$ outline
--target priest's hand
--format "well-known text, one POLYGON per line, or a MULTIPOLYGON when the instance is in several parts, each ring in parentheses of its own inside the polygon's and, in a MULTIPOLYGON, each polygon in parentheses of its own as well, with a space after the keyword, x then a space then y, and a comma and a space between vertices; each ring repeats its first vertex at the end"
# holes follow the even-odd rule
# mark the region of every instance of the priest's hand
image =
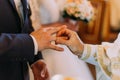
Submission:
POLYGON ((49 80, 49 73, 47 69, 46 64, 43 62, 45 61, 39 60, 38 61, 32 64, 31 67, 34 77, 34 80, 49 80))
POLYGON ((77 33, 68 29, 64 29, 60 30, 57 34, 57 38, 56 43, 61 44, 67 45, 72 52, 76 55, 80 57, 82 55, 84 48, 84 44, 83 43, 78 36, 77 33))

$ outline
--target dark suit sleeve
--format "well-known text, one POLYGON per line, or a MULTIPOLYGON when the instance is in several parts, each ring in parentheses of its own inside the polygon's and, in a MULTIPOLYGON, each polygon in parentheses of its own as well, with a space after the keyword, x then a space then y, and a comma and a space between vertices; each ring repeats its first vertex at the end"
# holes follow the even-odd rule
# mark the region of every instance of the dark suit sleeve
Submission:
MULTIPOLYGON (((28 11, 29 15, 28 13, 29 18, 28 22, 29 22, 26 26, 26 28, 25 26, 23 30, 22 28, 22 33, 32 33, 30 32, 34 31, 30 17, 31 15, 31 9, 29 5, 29 10, 28 11)), ((37 61, 37 60, 42 59, 43 59, 42 56, 41 52, 37 52, 39 53, 36 55, 35 54, 33 60, 30 60, 28 61, 30 65, 37 61)))
POLYGON ((10 60, 15 61, 25 61, 23 60, 33 62, 34 58, 34 44, 32 39, 30 35, 28 34, 0 34, 0 61, 5 61, 9 60, 10 62, 10 60))

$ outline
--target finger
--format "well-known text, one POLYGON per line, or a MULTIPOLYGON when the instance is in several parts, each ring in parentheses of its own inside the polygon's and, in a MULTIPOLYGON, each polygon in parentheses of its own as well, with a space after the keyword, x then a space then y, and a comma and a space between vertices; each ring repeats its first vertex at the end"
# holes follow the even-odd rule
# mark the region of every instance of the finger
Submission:
POLYGON ((62 26, 52 28, 54 29, 49 30, 49 34, 53 34, 56 33, 61 30, 67 27, 64 25, 62 26))
POLYGON ((68 45, 68 40, 65 39, 61 37, 57 37, 56 39, 56 43, 59 44, 68 45))
MULTIPOLYGON (((51 37, 50 41, 56 41, 57 38, 56 36, 52 36, 54 37, 51 37)), ((66 40, 70 39, 66 36, 62 36, 64 37, 58 37, 59 38, 66 40)))
POLYGON ((56 27, 67 28, 67 26, 65 25, 61 25, 56 27))
POLYGON ((46 32, 47 32, 54 29, 53 27, 46 27, 48 28, 43 28, 43 31, 46 32))
POLYGON ((43 79, 46 75, 47 69, 45 65, 41 72, 41 77, 43 77, 43 79))
POLYGON ((59 31, 58 32, 56 35, 58 37, 63 36, 65 34, 66 30, 67 29, 63 29, 59 31))
POLYGON ((59 51, 64 51, 64 49, 55 45, 50 44, 49 47, 51 49, 53 49, 59 51))
POLYGON ((64 37, 56 37, 56 39, 59 38, 66 40, 70 39, 66 36, 62 36, 64 37))
POLYGON ((72 31, 68 29, 64 29, 60 30, 57 34, 58 37, 62 37, 65 36, 70 37, 72 35, 72 31))
POLYGON ((50 41, 56 41, 56 36, 52 36, 54 37, 51 37, 50 41))
MULTIPOLYGON (((59 37, 64 40, 68 40, 70 38, 66 37, 59 37)), ((61 43, 57 43, 56 39, 57 41, 57 39, 56 37, 55 44, 63 44, 61 43)))

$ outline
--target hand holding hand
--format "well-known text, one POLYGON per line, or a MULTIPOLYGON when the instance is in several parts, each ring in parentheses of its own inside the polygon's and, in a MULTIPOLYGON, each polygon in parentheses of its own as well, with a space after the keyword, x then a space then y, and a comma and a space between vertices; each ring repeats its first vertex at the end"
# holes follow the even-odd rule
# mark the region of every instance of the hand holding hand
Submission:
POLYGON ((52 27, 42 28, 38 30, 31 33, 32 36, 36 39, 38 46, 39 51, 41 51, 45 49, 52 49, 60 51, 63 51, 63 48, 59 47, 55 45, 51 44, 51 42, 56 40, 56 36, 53 36, 53 34, 57 33, 57 32, 66 27, 67 26, 61 26, 59 27, 52 27))
POLYGON ((81 56, 82 52, 83 54, 84 46, 82 41, 81 41, 76 33, 77 32, 72 31, 68 29, 64 29, 60 30, 57 34, 57 38, 56 43, 61 44, 67 45, 74 54, 78 56, 81 56))

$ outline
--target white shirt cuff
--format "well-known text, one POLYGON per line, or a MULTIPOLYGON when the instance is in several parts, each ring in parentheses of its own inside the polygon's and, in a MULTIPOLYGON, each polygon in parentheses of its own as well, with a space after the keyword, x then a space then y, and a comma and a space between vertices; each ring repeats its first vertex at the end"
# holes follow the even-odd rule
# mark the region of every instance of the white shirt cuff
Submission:
POLYGON ((34 55, 37 55, 38 51, 38 45, 36 40, 31 34, 30 36, 32 37, 34 45, 34 55))

